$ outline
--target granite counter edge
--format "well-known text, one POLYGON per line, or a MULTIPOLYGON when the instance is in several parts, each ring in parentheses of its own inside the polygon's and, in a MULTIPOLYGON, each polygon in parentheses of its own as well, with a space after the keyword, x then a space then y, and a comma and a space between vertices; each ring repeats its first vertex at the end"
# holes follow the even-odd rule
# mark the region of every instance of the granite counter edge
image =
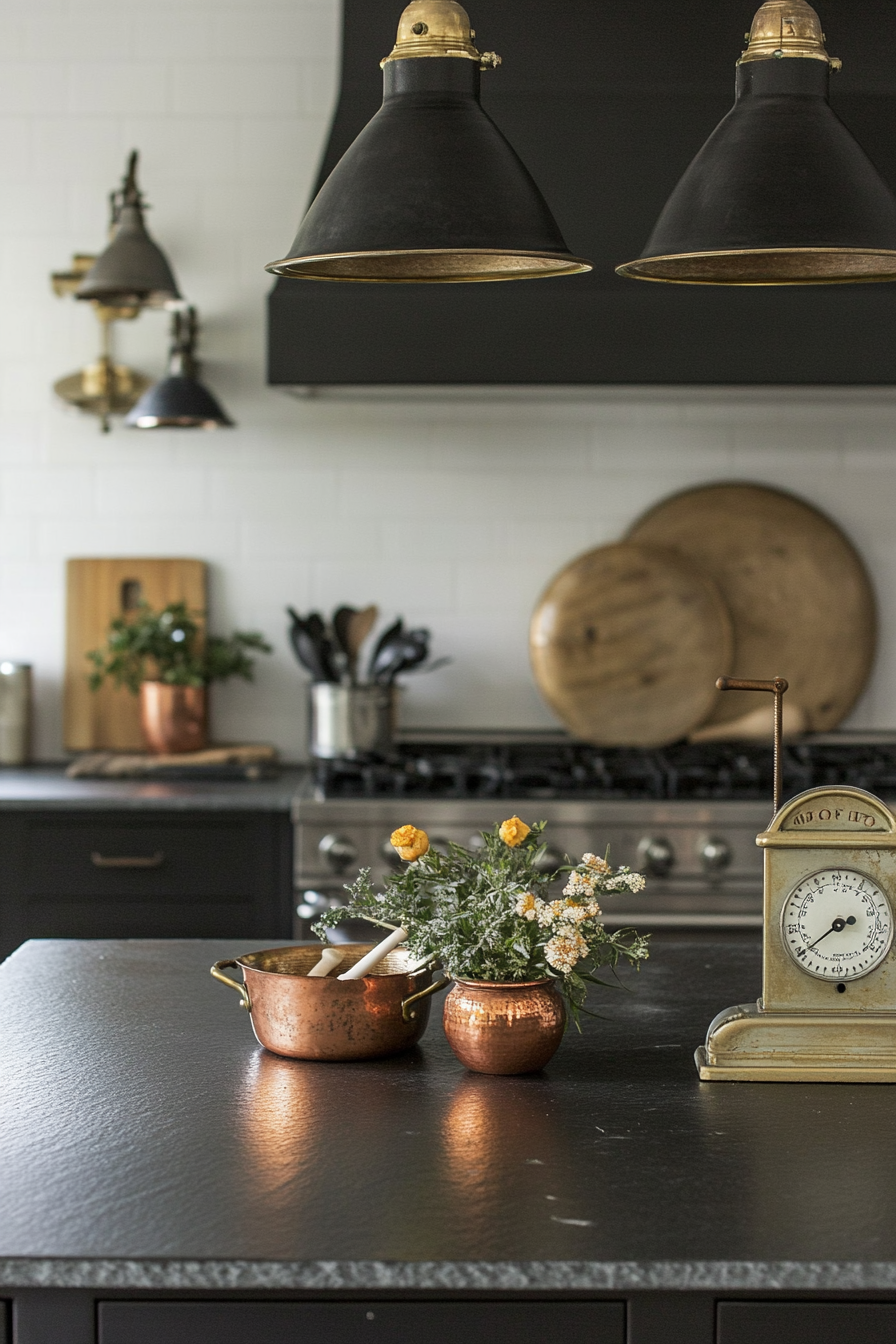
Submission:
POLYGON ((751 1261, 505 1261, 501 1262, 305 1261, 299 1262, 223 1259, 17 1257, 0 1259, 0 1290, 46 1288, 236 1291, 242 1290, 385 1291, 403 1290, 532 1292, 734 1291, 793 1290, 842 1291, 881 1290, 896 1291, 896 1262, 784 1261, 755 1262, 751 1261))

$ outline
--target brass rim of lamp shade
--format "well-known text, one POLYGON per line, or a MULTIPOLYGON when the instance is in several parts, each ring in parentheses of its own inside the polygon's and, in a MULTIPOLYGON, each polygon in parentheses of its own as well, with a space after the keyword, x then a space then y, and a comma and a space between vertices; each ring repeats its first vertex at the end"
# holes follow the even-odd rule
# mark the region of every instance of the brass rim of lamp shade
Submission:
POLYGON ((129 419, 129 427, 141 429, 150 429, 168 427, 211 430, 226 426, 230 426, 233 422, 219 420, 210 418, 202 419, 190 416, 171 417, 140 416, 129 419))
POLYGON ((592 269, 591 263, 565 253, 509 252, 498 249, 431 249, 364 251, 291 257, 268 264, 266 269, 275 274, 306 279, 376 283, 446 283, 541 278, 586 272, 592 269))
POLYGON ((879 283, 896 281, 896 250, 834 247, 808 247, 804 248, 769 248, 683 253, 640 258, 616 267, 616 274, 625 277, 670 284, 740 285, 744 286, 879 283))

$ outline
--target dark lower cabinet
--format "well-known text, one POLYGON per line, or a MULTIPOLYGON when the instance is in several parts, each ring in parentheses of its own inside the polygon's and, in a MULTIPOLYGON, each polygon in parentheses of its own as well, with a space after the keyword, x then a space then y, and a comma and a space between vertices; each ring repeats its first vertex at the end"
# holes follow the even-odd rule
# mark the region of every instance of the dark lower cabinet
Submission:
POLYGON ((896 1339, 896 1303, 720 1302, 717 1315, 717 1344, 847 1344, 892 1344, 896 1339))
POLYGON ((90 1290, 31 1289, 12 1292, 11 1326, 0 1298, 0 1344, 892 1344, 896 1339, 896 1301, 720 1300, 710 1292, 635 1292, 625 1300, 517 1300, 317 1301, 307 1300, 121 1296, 109 1298, 90 1290))
POLYGON ((618 1302, 567 1303, 563 1302, 296 1303, 232 1302, 106 1302, 98 1306, 98 1344, 285 1344, 318 1342, 322 1344, 546 1344, 554 1338, 566 1344, 625 1344, 625 1305, 618 1302))
POLYGON ((286 940, 292 938, 292 829, 288 814, 243 811, 8 812, 0 814, 0 958, 29 938, 245 937, 249 939, 286 940))

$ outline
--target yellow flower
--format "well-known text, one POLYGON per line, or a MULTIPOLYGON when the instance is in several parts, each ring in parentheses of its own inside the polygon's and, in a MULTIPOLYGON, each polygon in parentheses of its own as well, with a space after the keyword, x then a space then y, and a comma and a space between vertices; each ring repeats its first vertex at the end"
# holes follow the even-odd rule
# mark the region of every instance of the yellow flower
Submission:
POLYGON ((499 829, 500 838, 511 848, 519 846, 529 834, 531 828, 527 825, 516 815, 502 823, 499 829))
POLYGON ((537 902, 535 896, 531 893, 525 893, 519 897, 515 907, 515 912, 530 921, 536 919, 537 907, 537 902))
POLYGON ((426 853, 430 847, 427 833, 409 824, 396 829, 390 836, 390 842, 402 859, 409 862, 417 859, 426 853))

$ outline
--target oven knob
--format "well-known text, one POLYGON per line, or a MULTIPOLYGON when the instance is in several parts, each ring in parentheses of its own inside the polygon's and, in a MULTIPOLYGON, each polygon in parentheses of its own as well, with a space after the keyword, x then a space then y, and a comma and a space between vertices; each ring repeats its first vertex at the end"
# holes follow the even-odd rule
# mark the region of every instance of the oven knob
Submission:
POLYGON ((646 870, 649 875, 656 877, 666 877, 675 863, 675 854, 672 844, 664 837, 645 836, 640 840, 638 847, 639 864, 646 870))
POLYGON ((333 872, 341 872, 349 866, 357 861, 358 853, 354 843, 342 835, 332 833, 323 837, 319 843, 319 852, 333 872))
POLYGON ((704 871, 708 873, 717 873, 728 867, 732 859, 732 852, 728 843, 720 838, 711 836, 700 840, 698 847, 698 854, 704 871))
POLYGON ((542 874, 553 873, 563 862, 564 857, 559 850, 549 844, 535 861, 533 865, 536 871, 542 874))

